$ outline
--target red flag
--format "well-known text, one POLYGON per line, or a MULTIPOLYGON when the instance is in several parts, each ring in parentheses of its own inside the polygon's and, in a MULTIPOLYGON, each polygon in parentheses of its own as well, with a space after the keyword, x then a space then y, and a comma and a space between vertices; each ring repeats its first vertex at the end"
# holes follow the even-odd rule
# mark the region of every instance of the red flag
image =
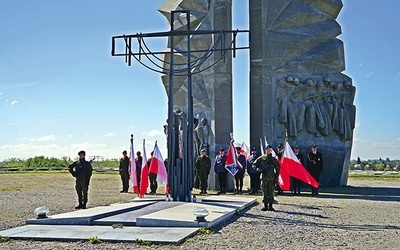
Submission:
POLYGON ((145 141, 143 138, 143 150, 141 174, 140 193, 140 197, 142 197, 146 194, 148 186, 149 186, 149 176, 148 178, 149 171, 149 167, 147 161, 146 151, 145 146, 145 141))
MULTIPOLYGON (((309 173, 299 161, 296 155, 295 155, 288 142, 286 141, 283 154, 282 161, 279 162, 281 167, 281 172, 282 176, 285 176, 285 179, 289 179, 289 175, 300 180, 316 188, 318 188, 319 184, 309 173)), ((289 189, 284 189, 281 187, 284 190, 289 190, 290 188, 290 182, 289 184, 289 189)))
POLYGON ((230 144, 226 158, 225 167, 228 172, 232 175, 235 175, 239 170, 243 168, 239 162, 237 160, 236 154, 236 150, 233 143, 235 141, 231 140, 230 144))
POLYGON ((157 181, 159 181, 163 183, 163 184, 167 184, 168 181, 168 177, 163 159, 160 151, 156 141, 152 159, 151 161, 150 168, 149 172, 152 173, 157 174, 157 181))
MULTIPOLYGON (((133 190, 133 192, 139 194, 137 178, 136 166, 134 148, 133 143, 133 139, 132 139, 131 138, 130 155, 130 178, 133 190)), ((133 135, 132 137, 133 138, 133 135)))

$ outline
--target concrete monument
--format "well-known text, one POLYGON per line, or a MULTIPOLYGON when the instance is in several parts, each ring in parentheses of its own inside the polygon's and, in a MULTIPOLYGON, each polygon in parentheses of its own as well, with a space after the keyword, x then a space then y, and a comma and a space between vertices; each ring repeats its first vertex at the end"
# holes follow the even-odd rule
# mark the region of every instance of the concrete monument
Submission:
POLYGON ((353 130, 355 126, 355 116, 356 110, 353 104, 355 91, 351 78, 341 73, 345 68, 343 42, 335 37, 341 34, 341 28, 336 19, 342 7, 342 0, 261 0, 259 1, 249 1, 251 38, 250 45, 250 139, 251 145, 258 145, 260 137, 267 136, 268 141, 273 145, 284 142, 286 132, 292 146, 297 144, 304 153, 309 153, 311 145, 315 143, 323 154, 324 166, 320 181, 322 185, 338 186, 347 184, 348 170, 353 139, 353 130))
MULTIPOLYGON (((195 35, 190 40, 191 50, 204 50, 205 52, 192 53, 191 56, 195 64, 197 58, 208 58, 196 66, 192 72, 193 112, 196 120, 193 133, 195 155, 197 155, 200 149, 205 148, 211 159, 214 159, 216 153, 220 147, 228 147, 230 139, 230 134, 233 130, 232 105, 232 73, 231 52, 228 51, 224 58, 224 61, 221 60, 221 53, 212 53, 206 52, 218 41, 213 41, 213 35, 195 35)), ((232 2, 225 0, 166 0, 158 9, 167 19, 170 24, 173 23, 176 30, 182 29, 186 28, 187 21, 184 15, 178 15, 175 20, 171 20, 171 11, 184 10, 190 11, 190 24, 191 30, 231 30, 231 14, 232 2)), ((187 111, 187 74, 174 75, 174 110, 187 111)), ((174 69, 187 68, 187 53, 174 54, 174 69)), ((176 51, 187 51, 187 36, 184 35, 180 36, 174 36, 174 47, 176 51)), ((216 188, 215 182, 216 178, 213 171, 211 170, 209 188, 216 188)), ((162 78, 163 83, 168 93, 169 81, 169 76, 165 74, 162 78)), ((169 59, 167 55, 164 59, 165 61, 164 68, 169 69, 169 59)))

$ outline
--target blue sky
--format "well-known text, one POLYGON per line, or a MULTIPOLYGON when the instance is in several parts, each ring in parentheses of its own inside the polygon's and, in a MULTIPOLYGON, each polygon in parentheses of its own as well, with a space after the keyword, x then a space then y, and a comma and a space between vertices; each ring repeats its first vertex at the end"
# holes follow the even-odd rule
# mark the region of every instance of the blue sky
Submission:
MULTIPOLYGON (((122 150, 129 148, 130 133, 135 135, 135 150, 142 150, 142 139, 146 139, 146 149, 149 153, 157 140, 164 157, 166 156, 165 138, 162 127, 167 117, 167 98, 159 74, 148 70, 136 63, 130 68, 124 62, 123 58, 111 57, 111 36, 144 32, 167 31, 168 27, 166 19, 156 10, 165 0, 117 0, 113 1, 103 0, 78 1, 74 0, 0 0, 0 161, 12 157, 27 158, 39 155, 59 157, 64 156, 75 157, 79 150, 84 149, 90 157, 94 155, 109 158, 120 158, 122 150)), ((398 102, 400 90, 400 24, 398 16, 400 1, 392 0, 379 1, 375 0, 345 0, 343 9, 338 19, 343 33, 340 37, 345 43, 346 74, 353 78, 353 83, 356 87, 357 123, 354 137, 352 157, 400 159, 400 114, 398 102)), ((234 138, 240 142, 249 140, 248 111, 248 52, 240 51, 234 61, 234 138)), ((233 28, 248 29, 248 2, 244 0, 233 0, 233 28)), ((157 50, 165 48, 166 40, 159 40, 151 43, 152 49, 157 50)))

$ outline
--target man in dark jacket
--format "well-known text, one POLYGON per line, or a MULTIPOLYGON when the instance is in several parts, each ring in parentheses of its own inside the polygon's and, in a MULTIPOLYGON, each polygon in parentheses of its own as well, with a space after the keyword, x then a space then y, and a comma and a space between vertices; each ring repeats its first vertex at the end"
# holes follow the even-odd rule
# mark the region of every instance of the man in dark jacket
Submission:
POLYGON ((125 150, 122 152, 123 156, 120 160, 119 167, 119 173, 121 177, 122 185, 122 190, 119 192, 122 193, 127 193, 129 188, 129 177, 130 161, 129 157, 127 155, 127 151, 125 150))
POLYGON ((250 190, 249 194, 257 194, 260 189, 260 174, 262 174, 254 169, 253 169, 252 165, 254 162, 258 157, 257 152, 255 147, 252 147, 250 153, 250 155, 247 160, 247 171, 250 177, 250 182, 251 192, 250 190))
MULTIPOLYGON (((321 152, 317 152, 317 147, 314 143, 311 147, 311 153, 307 154, 307 159, 306 168, 310 174, 317 182, 319 181, 319 177, 321 173, 323 170, 323 160, 321 152)), ((312 191, 312 194, 318 195, 318 188, 311 187, 312 191)))
POLYGON ((79 155, 79 160, 74 162, 73 163, 69 165, 69 171, 76 179, 76 185, 75 187, 77 192, 79 205, 74 208, 79 209, 86 209, 86 205, 88 200, 88 189, 92 172, 92 168, 91 163, 85 160, 85 151, 81 151, 77 154, 79 155))
MULTIPOLYGON (((149 172, 149 176, 150 194, 151 194, 155 195, 158 187, 157 178, 157 174, 149 172)), ((154 152, 153 150, 150 154, 151 154, 151 156, 147 161, 148 167, 150 172, 150 168, 152 159, 154 152)))
POLYGON ((246 160, 245 156, 240 153, 241 151, 241 147, 236 147, 236 152, 238 164, 239 162, 242 167, 235 175, 235 181, 236 189, 235 193, 238 194, 242 194, 243 182, 246 166, 246 160))
MULTIPOLYGON (((276 155, 278 160, 278 161, 282 161, 281 160, 283 156, 283 146, 282 144, 278 144, 277 149, 276 155)), ((281 189, 279 185, 276 185, 277 193, 279 194, 283 194, 283 190, 281 189)))
POLYGON ((218 176, 219 188, 220 188, 218 193, 216 194, 226 194, 227 176, 228 172, 225 167, 226 157, 224 148, 220 148, 219 153, 216 157, 214 165, 214 170, 215 172, 218 176))
POLYGON ((201 190, 200 194, 207 194, 208 180, 208 176, 210 172, 211 166, 211 161, 207 154, 205 149, 202 149, 200 153, 201 154, 196 160, 195 165, 195 169, 197 172, 199 177, 201 190))
MULTIPOLYGON (((302 181, 296 178, 292 177, 291 178, 291 185, 292 193, 295 194, 300 194, 301 189, 301 185, 302 181)), ((300 163, 304 166, 304 161, 303 156, 300 152, 299 154, 299 147, 296 145, 294 148, 294 152, 298 159, 300 163)))

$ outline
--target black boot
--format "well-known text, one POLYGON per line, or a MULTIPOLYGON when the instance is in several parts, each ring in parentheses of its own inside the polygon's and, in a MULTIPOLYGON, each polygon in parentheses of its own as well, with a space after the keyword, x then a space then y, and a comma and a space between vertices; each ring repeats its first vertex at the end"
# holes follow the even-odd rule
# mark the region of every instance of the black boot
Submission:
POLYGON ((268 210, 271 211, 275 211, 274 207, 273 209, 273 204, 271 201, 269 204, 268 210))
POLYGON ((264 207, 260 210, 265 211, 269 210, 268 209, 268 205, 265 201, 264 203, 264 207))
POLYGON ((79 204, 79 205, 74 208, 76 209, 81 209, 82 208, 82 204, 79 204))

